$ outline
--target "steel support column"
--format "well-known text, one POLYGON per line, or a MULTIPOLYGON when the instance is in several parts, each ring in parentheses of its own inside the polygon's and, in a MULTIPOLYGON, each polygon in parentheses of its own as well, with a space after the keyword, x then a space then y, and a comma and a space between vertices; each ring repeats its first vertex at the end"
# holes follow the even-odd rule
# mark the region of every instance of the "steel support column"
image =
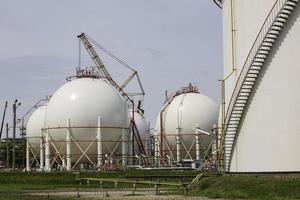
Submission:
POLYGON ((97 136, 97 166, 99 169, 100 170, 103 163, 103 154, 102 137, 102 132, 101 127, 102 123, 102 119, 99 115, 98 117, 98 121, 97 136))
POLYGON ((29 140, 30 139, 26 138, 26 171, 29 172, 30 170, 30 153, 29 144, 29 140))
POLYGON ((43 144, 43 137, 41 137, 40 140, 40 169, 42 170, 44 166, 44 159, 43 144))
POLYGON ((125 128, 123 128, 122 131, 122 165, 123 167, 126 166, 127 162, 126 153, 127 153, 126 149, 127 145, 126 146, 127 140, 127 134, 125 130, 125 128))
POLYGON ((68 125, 66 139, 67 146, 66 146, 67 162, 66 170, 69 171, 71 171, 72 167, 72 157, 71 142, 71 132, 70 123, 70 119, 68 119, 68 125))
POLYGON ((50 157, 51 159, 50 148, 49 134, 49 130, 46 130, 45 137, 45 158, 46 156, 45 161, 45 171, 51 172, 49 171, 51 171, 50 164, 50 157))

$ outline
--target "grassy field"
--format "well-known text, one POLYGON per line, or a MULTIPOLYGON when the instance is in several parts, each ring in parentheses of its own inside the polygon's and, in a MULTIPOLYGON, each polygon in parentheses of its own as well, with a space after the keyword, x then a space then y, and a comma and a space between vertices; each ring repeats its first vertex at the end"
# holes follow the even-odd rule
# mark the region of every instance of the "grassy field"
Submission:
MULTIPOLYGON (((22 190, 47 190, 63 188, 88 188, 87 184, 84 182, 80 185, 78 181, 76 181, 76 176, 74 173, 62 172, 42 173, 34 172, 30 173, 20 172, 0 172, 0 200, 20 199, 24 200, 31 199, 54 199, 53 197, 39 197, 27 196, 22 193, 22 190)), ((136 180, 146 176, 151 179, 156 181, 160 176, 171 176, 168 178, 164 180, 173 182, 178 181, 175 177, 182 175, 190 176, 190 178, 184 181, 190 181, 198 173, 191 171, 186 171, 182 172, 176 171, 156 171, 158 170, 151 171, 127 170, 126 172, 122 171, 116 172, 104 172, 80 173, 79 177, 107 178, 121 178, 132 179, 136 180)), ((132 184, 120 183, 118 185, 119 188, 132 188, 132 184)), ((91 182, 89 186, 91 188, 99 188, 99 182, 91 182)), ((103 188, 112 188, 114 187, 113 183, 104 183, 103 188)), ((139 187, 149 187, 149 185, 142 185, 139 187)), ((62 198, 65 199, 75 199, 73 198, 62 198)), ((55 199, 60 199, 56 196, 55 199)))
POLYGON ((204 177, 200 182, 193 186, 193 187, 189 194, 197 196, 205 196, 211 198, 241 199, 300 199, 300 176, 222 176, 218 177, 204 177))
MULTIPOLYGON (((204 177, 197 183, 190 188, 188 195, 191 196, 202 196, 212 198, 239 199, 300 199, 300 176, 216 176, 212 177, 204 177)), ((87 188, 86 184, 79 185, 75 178, 77 175, 70 173, 34 173, 2 172, 0 175, 0 200, 5 200, 20 199, 25 200, 30 199, 34 200, 41 199, 77 199, 79 198, 65 197, 62 198, 50 196, 51 198, 38 196, 27 196, 22 193, 22 190, 46 190, 60 188, 87 188)), ((146 176, 154 179, 155 180, 160 176, 169 176, 169 181, 179 181, 171 177, 181 175, 192 176, 196 175, 196 172, 188 171, 184 172, 176 171, 150 171, 128 170, 130 171, 123 172, 81 173, 80 177, 118 178, 137 178, 146 176)), ((100 188, 98 183, 92 184, 91 182, 90 187, 100 188)), ((113 184, 106 184, 105 188, 113 187, 113 184)), ((124 184, 119 187, 131 187, 133 186, 124 184)))

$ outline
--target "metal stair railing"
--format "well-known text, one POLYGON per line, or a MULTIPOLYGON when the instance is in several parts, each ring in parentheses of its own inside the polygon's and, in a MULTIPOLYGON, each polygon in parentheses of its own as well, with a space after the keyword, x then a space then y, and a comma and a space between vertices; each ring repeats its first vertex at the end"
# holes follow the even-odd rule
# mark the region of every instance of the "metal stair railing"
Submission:
POLYGON ((262 69, 265 60, 268 56, 271 49, 285 23, 288 19, 298 2, 298 0, 277 0, 270 11, 265 20, 249 52, 244 63, 239 75, 238 81, 237 81, 227 109, 224 128, 225 132, 224 152, 225 170, 228 171, 230 166, 234 145, 236 141, 236 136, 242 115, 250 94, 261 69, 262 69), (230 142, 226 144, 226 137, 230 142))

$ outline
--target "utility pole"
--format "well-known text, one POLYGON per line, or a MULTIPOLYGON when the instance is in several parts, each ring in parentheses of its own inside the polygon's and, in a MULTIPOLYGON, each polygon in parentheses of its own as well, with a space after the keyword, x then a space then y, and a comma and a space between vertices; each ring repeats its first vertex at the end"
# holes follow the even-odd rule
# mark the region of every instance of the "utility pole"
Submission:
POLYGON ((21 104, 16 98, 13 105, 13 162, 12 167, 14 172, 15 170, 15 145, 16 129, 16 111, 17 109, 21 104))
POLYGON ((8 123, 6 123, 6 150, 7 164, 7 169, 9 169, 9 163, 10 165, 9 160, 9 130, 8 123))

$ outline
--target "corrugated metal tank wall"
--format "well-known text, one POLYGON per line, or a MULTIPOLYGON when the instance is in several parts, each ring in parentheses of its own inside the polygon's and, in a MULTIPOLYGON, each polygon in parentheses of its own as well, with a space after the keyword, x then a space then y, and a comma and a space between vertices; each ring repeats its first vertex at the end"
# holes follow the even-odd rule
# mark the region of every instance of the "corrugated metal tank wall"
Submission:
MULTIPOLYGON (((300 152, 300 147, 298 143, 300 140, 300 127, 297 125, 300 120, 300 95, 298 91, 300 84, 299 74, 300 74, 299 62, 300 42, 300 20, 299 18, 300 10, 298 6, 285 26, 267 59, 264 65, 264 69, 261 73, 259 78, 248 102, 248 106, 244 113, 244 118, 241 122, 236 145, 233 154, 232 161, 230 167, 230 172, 273 172, 300 171, 300 159, 297 158, 300 152)), ((226 106, 228 105, 234 85, 232 79, 236 79, 259 30, 276 0, 263 1, 259 0, 246 1, 242 0, 232 0, 235 4, 236 36, 236 56, 237 70, 231 80, 225 83, 226 87, 226 106)), ((231 0, 226 0, 223 2, 224 42, 224 70, 225 74, 229 72, 232 66, 231 53, 231 20, 230 13, 231 5, 231 0)))

